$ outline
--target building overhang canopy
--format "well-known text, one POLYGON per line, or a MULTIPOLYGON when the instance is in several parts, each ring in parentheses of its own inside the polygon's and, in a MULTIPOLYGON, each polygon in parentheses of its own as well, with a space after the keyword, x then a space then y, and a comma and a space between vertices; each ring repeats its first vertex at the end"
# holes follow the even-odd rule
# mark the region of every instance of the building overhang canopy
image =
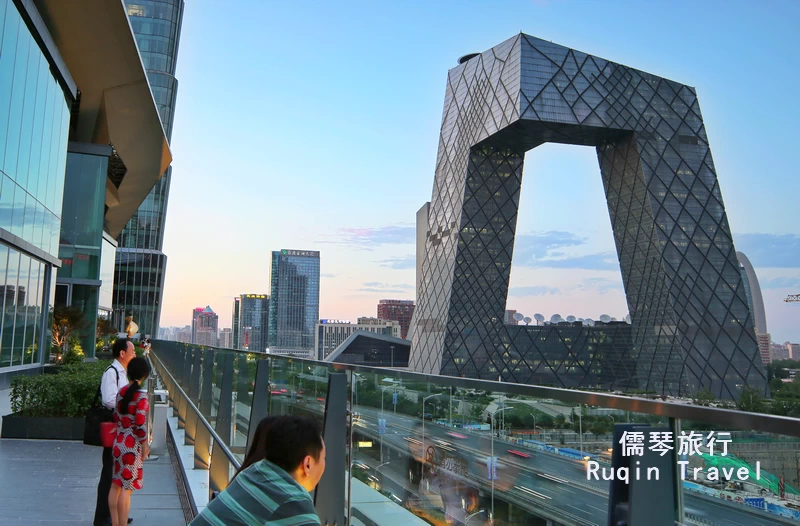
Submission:
POLYGON ((99 144, 112 144, 127 170, 119 185, 114 199, 107 200, 106 227, 110 236, 117 237, 171 163, 172 157, 168 143, 131 27, 122 0, 82 0, 79 5, 61 0, 33 0, 54 40, 80 92, 80 111, 75 128, 71 133, 71 140, 99 144))

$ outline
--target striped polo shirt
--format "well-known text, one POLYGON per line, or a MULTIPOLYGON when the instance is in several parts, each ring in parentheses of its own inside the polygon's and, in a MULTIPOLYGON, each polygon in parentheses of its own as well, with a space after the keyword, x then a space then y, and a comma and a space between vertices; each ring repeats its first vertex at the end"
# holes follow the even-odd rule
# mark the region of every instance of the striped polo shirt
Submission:
POLYGON ((291 477, 285 470, 266 460, 262 460, 245 469, 191 522, 191 526, 267 525, 284 526, 320 526, 320 520, 317 514, 310 494, 291 477))

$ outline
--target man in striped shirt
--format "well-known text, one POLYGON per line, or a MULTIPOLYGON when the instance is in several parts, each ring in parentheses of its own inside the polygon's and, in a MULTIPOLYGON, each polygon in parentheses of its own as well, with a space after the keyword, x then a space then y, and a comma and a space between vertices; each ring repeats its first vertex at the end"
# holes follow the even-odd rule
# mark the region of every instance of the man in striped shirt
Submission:
POLYGON ((310 493, 317 485, 325 469, 325 448, 320 424, 312 418, 296 416, 282 416, 275 419, 267 432, 265 459, 255 463, 239 473, 226 489, 222 492, 191 522, 191 526, 271 525, 290 526, 320 526, 320 520, 316 512, 310 493))

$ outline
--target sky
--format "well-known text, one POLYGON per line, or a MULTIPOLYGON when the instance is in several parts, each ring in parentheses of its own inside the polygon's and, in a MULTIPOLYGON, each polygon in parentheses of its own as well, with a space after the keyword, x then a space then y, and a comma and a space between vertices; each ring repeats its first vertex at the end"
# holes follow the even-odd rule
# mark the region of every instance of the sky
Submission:
MULTIPOLYGON (((379 298, 414 299, 415 213, 431 199, 447 72, 463 54, 484 51, 521 32, 696 87, 736 248, 749 256, 762 285, 769 329, 774 341, 800 341, 800 304, 784 304, 785 295, 800 292, 800 227, 797 216, 800 181, 797 164, 800 71, 798 67, 800 1, 595 1, 543 0, 360 2, 356 1, 188 0, 185 7, 177 70, 179 87, 171 148, 174 158, 164 248, 168 263, 160 326, 189 324, 194 307, 210 305, 220 316, 220 327, 230 327, 232 298, 243 293, 269 293, 270 251, 286 248, 321 251, 320 318, 349 319, 375 315, 379 298)), ((507 308, 525 313, 598 318, 604 312, 620 319, 628 313, 594 148, 548 144, 529 151, 526 157, 507 308)))

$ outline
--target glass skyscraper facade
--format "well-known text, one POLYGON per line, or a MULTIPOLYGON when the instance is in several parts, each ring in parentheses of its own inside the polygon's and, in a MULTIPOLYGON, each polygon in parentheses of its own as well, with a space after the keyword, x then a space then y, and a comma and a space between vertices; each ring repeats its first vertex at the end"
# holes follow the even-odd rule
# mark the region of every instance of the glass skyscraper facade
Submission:
MULTIPOLYGON (((0 0, 0 295, 0 379, 6 377, 4 372, 37 364, 46 359, 50 349, 50 329, 49 314, 53 305, 56 267, 58 263, 59 240, 72 95, 60 83, 53 67, 26 23, 13 0, 0 0)), ((7 387, 5 380, 0 382, 0 388, 7 387)))
POLYGON ((318 251, 285 250, 272 251, 271 274, 271 290, 269 306, 268 339, 270 352, 278 354, 291 354, 313 356, 314 351, 315 329, 319 315, 320 256, 318 251))
POLYGON ((631 318, 632 363, 618 383, 665 395, 690 395, 703 388, 722 398, 736 398, 746 384, 765 394, 767 385, 727 218, 696 94, 693 88, 521 33, 481 54, 467 55, 449 72, 434 184, 425 239, 425 251, 412 340, 411 368, 421 372, 530 383, 552 368, 550 361, 518 327, 503 325, 508 288, 525 151, 547 142, 592 146, 596 148, 631 318))
MULTIPOLYGON (((171 174, 171 166, 152 189, 119 236, 116 257, 114 291, 114 323, 119 329, 124 326, 126 316, 132 315, 142 334, 155 336, 158 332, 167 259, 162 250, 171 174)), ((175 73, 184 6, 183 0, 125 0, 129 18, 167 138, 171 141, 171 137, 178 83, 175 73)))
POLYGON ((259 352, 265 352, 268 345, 268 327, 270 296, 263 294, 243 294, 235 299, 233 327, 238 332, 233 336, 235 348, 259 352))

